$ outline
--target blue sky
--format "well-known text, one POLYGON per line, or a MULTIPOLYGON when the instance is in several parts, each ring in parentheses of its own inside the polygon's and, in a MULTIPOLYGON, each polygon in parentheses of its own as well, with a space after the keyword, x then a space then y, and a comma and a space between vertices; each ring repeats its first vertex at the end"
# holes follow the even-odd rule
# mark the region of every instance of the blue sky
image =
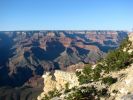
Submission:
POLYGON ((131 30, 132 27, 133 29, 133 0, 0 0, 0 31, 7 30, 131 30))

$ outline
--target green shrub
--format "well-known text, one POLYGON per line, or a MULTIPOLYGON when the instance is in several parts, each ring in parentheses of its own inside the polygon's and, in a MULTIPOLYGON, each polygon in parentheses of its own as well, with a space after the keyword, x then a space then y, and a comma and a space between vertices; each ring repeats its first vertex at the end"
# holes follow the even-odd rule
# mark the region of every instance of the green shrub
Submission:
POLYGON ((110 85, 117 82, 117 78, 107 77, 106 77, 102 79, 102 82, 105 84, 110 85))
POLYGON ((71 91, 71 89, 69 89, 69 83, 66 83, 65 85, 65 89, 64 93, 67 93, 71 91))
POLYGON ((86 65, 83 70, 83 72, 85 75, 89 75, 92 71, 92 66, 90 65, 86 65))
POLYGON ((110 94, 106 93, 108 92, 107 88, 104 88, 99 91, 99 96, 102 97, 106 97, 110 94))
POLYGON ((129 55, 128 51, 131 47, 131 44, 132 42, 128 40, 128 38, 124 40, 121 44, 118 49, 110 51, 107 55, 104 60, 105 65, 104 68, 105 72, 107 72, 107 73, 111 71, 115 71, 125 68, 132 63, 131 60, 132 56, 133 57, 132 53, 130 54, 129 55), (126 49, 126 51, 123 50, 126 49))
POLYGON ((107 89, 104 88, 100 90, 98 90, 93 86, 89 86, 91 87, 81 87, 77 89, 72 93, 68 95, 65 99, 68 100, 99 100, 101 96, 102 98, 104 95, 104 97, 108 95, 107 93, 107 89))
POLYGON ((57 97, 61 95, 61 93, 56 89, 52 90, 54 91, 49 91, 47 95, 46 93, 43 99, 44 100, 48 100, 52 99, 52 98, 57 96, 57 97))
POLYGON ((86 65, 83 70, 81 74, 81 72, 76 72, 77 78, 78 76, 78 82, 79 80, 80 84, 83 84, 91 82, 92 76, 91 77, 92 70, 90 65, 86 65))
POLYGON ((90 76, 86 75, 82 75, 84 74, 80 75, 78 78, 78 82, 79 80, 80 84, 83 84, 91 82, 91 78, 92 79, 90 76))
POLYGON ((77 77, 78 75, 78 80, 80 83, 81 84, 89 83, 90 82, 94 81, 98 81, 101 76, 100 74, 102 71, 101 67, 99 66, 101 66, 99 63, 98 67, 97 65, 95 69, 92 69, 91 65, 86 65, 83 70, 81 74, 81 72, 76 72, 77 77))
POLYGON ((120 45, 119 47, 122 51, 125 47, 128 51, 130 49, 132 42, 128 39, 130 38, 127 38, 123 40, 120 45))
POLYGON ((93 87, 82 87, 78 89, 74 92, 68 95, 69 96, 65 98, 68 100, 94 100, 96 93, 97 95, 97 90, 93 87))
POLYGON ((130 64, 131 64, 130 59, 131 59, 131 55, 126 51, 121 50, 117 49, 116 50, 110 51, 104 61, 105 61, 106 65, 105 68, 106 66, 105 70, 106 72, 115 71, 125 68, 130 64))
POLYGON ((76 76, 80 76, 81 75, 81 71, 76 71, 76 76))
POLYGON ((99 79, 100 77, 101 79, 101 73, 100 75, 101 71, 102 73, 103 67, 101 64, 99 64, 97 65, 96 66, 93 70, 92 72, 93 74, 92 75, 93 81, 98 81, 99 79))

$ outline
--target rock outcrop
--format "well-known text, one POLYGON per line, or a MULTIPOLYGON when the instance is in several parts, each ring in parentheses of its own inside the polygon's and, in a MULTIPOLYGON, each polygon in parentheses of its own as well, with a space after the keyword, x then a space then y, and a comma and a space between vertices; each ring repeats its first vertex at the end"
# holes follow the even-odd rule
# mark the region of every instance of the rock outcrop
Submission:
POLYGON ((127 68, 116 73, 113 73, 114 76, 115 74, 115 78, 117 75, 118 79, 118 82, 110 86, 109 91, 110 89, 111 94, 111 98, 115 98, 115 100, 127 100, 123 98, 125 97, 125 96, 129 94, 133 94, 133 87, 132 89, 133 85, 133 64, 127 68), (115 91, 118 93, 113 92, 115 91))
POLYGON ((70 89, 74 87, 79 85, 78 79, 76 75, 75 74, 75 73, 70 72, 66 72, 58 70, 55 70, 54 73, 47 72, 42 76, 44 79, 44 90, 43 88, 44 92, 38 97, 38 100, 42 100, 44 96, 44 94, 46 94, 50 91, 54 91, 52 90, 57 89, 58 91, 62 90, 66 88, 66 84, 68 84, 68 89, 70 89))

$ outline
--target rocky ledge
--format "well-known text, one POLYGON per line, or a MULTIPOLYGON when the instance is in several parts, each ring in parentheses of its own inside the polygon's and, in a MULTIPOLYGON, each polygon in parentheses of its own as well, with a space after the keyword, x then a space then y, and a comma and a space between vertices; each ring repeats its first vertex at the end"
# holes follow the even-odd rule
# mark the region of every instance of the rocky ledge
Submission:
POLYGON ((47 72, 42 76, 44 79, 44 90, 43 88, 44 92, 38 97, 38 100, 42 100, 42 99, 46 93, 47 94, 49 91, 54 91, 52 90, 57 89, 59 91, 66 88, 67 83, 68 85, 68 89, 70 89, 76 86, 80 86, 79 85, 78 79, 75 73, 70 72, 66 72, 58 70, 56 70, 52 73, 53 72, 47 72))

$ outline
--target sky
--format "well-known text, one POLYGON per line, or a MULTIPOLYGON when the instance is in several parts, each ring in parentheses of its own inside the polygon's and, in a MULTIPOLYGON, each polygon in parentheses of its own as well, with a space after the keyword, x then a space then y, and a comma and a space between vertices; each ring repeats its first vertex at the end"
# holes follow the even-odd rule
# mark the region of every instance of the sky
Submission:
POLYGON ((0 0, 0 31, 27 30, 131 30, 133 27, 133 0, 0 0))

